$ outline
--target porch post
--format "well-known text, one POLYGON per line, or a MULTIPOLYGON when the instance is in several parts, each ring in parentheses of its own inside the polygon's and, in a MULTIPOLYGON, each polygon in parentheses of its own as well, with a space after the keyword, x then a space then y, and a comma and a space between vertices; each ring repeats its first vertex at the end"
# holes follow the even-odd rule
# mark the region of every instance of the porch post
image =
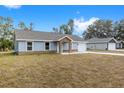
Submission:
POLYGON ((57 42, 57 53, 59 53, 59 42, 57 42))
POLYGON ((69 43, 69 52, 71 52, 71 46, 72 48, 71 42, 70 40, 69 43))
POLYGON ((62 42, 60 40, 59 45, 59 53, 62 53, 62 42))

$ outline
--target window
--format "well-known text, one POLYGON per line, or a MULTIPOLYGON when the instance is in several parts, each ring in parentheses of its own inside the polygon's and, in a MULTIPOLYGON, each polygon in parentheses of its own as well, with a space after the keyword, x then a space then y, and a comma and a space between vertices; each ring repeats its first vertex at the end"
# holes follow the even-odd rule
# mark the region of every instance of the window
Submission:
POLYGON ((27 50, 32 50, 32 42, 27 42, 27 50))
POLYGON ((45 45, 45 49, 48 50, 49 50, 49 42, 46 42, 45 45))

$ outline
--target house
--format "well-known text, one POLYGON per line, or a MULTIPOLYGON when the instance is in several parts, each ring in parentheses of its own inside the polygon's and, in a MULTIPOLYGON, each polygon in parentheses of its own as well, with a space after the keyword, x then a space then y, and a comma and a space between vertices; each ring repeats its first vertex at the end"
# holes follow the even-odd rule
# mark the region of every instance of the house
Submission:
POLYGON ((55 53, 72 52, 82 52, 86 51, 86 43, 81 40, 83 39, 78 36, 74 35, 61 34, 54 32, 49 32, 33 31, 28 31, 20 30, 16 30, 15 33, 15 49, 16 53, 20 54, 23 53, 30 53, 34 52, 43 53, 49 52, 49 53, 53 52, 55 53))
POLYGON ((91 38, 93 39, 89 39, 87 42, 87 49, 92 49, 105 50, 115 50, 116 49, 116 45, 117 41, 113 38, 100 38, 102 39, 98 38, 91 38))
POLYGON ((117 40, 116 47, 117 49, 121 49, 124 48, 124 41, 122 40, 118 41, 117 40))

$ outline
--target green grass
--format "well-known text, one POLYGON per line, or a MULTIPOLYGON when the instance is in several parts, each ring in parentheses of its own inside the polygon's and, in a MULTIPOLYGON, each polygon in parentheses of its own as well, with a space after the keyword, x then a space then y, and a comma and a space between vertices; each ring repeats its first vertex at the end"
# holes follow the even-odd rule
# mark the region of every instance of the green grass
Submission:
POLYGON ((40 55, 29 55, 13 56, 15 55, 1 56, 0 59, 0 87, 124 87, 124 57, 116 56, 99 55, 91 54, 68 55, 49 54, 44 54, 40 55))

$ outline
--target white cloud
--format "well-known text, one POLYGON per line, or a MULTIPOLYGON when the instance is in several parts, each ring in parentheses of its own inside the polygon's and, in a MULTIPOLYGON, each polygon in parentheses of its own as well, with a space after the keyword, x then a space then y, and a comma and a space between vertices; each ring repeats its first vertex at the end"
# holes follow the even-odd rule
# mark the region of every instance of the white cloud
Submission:
POLYGON ((88 20, 84 20, 84 18, 82 17, 78 19, 74 19, 74 28, 77 33, 81 33, 85 31, 89 25, 93 24, 94 21, 95 23, 95 21, 100 19, 96 17, 93 17, 88 20))
POLYGON ((12 9, 17 9, 21 8, 21 5, 3 5, 7 8, 12 9))

